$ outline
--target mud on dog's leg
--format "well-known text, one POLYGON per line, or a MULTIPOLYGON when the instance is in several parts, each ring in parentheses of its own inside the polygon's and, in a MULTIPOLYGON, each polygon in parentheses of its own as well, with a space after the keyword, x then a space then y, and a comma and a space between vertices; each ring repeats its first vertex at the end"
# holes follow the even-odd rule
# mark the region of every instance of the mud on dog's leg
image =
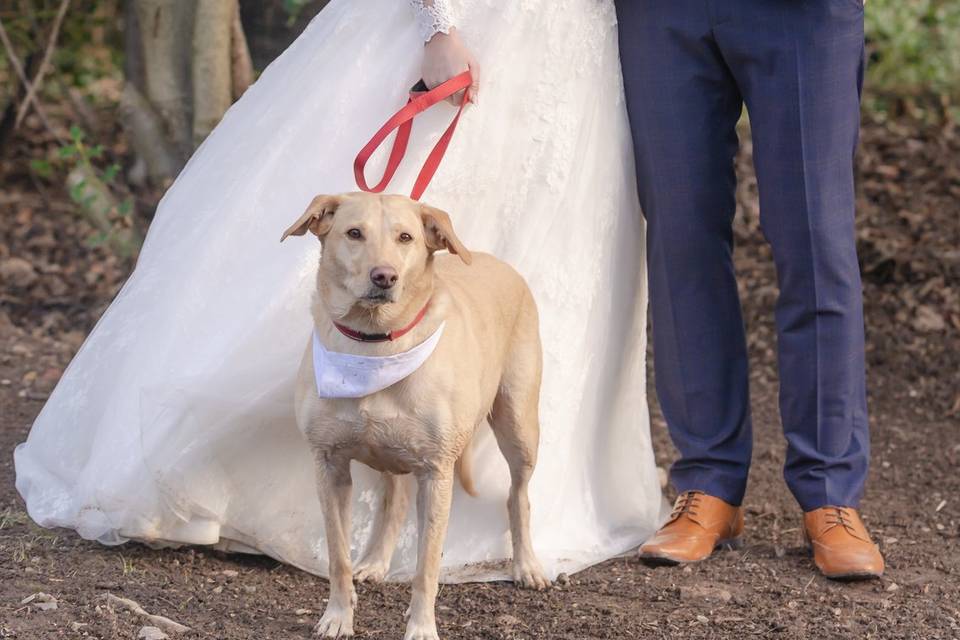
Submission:
POLYGON ((417 569, 413 582, 411 603, 407 613, 408 617, 404 640, 439 640, 436 624, 435 611, 441 556, 449 518, 454 477, 454 460, 442 467, 425 472, 418 476, 418 489, 417 504, 419 535, 417 569))
POLYGON ((353 610, 356 600, 352 579, 349 541, 350 527, 350 507, 352 484, 348 460, 333 460, 319 453, 316 465, 317 488, 323 512, 329 559, 329 577, 330 591, 328 604, 315 630, 316 635, 330 638, 353 637, 353 610))
POLYGON ((383 472, 382 476, 385 484, 384 498, 381 511, 377 515, 375 526, 367 548, 355 571, 356 581, 366 581, 379 582, 383 580, 389 568, 398 537, 406 516, 408 498, 403 476, 383 472))

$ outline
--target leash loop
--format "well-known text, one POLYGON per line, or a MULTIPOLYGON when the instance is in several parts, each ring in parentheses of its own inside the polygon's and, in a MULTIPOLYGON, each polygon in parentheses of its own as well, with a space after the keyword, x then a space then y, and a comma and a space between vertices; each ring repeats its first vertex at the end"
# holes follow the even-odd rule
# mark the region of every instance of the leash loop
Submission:
MULTIPOLYGON (((420 91, 416 88, 411 92, 408 103, 387 120, 366 145, 359 152, 354 163, 354 173, 358 187, 365 192, 380 193, 385 190, 394 176, 405 155, 411 132, 413 119, 419 114, 460 91, 468 88, 472 83, 471 73, 467 71, 447 80, 430 91, 420 91), (365 168, 367 161, 393 131, 397 131, 383 176, 372 188, 366 181, 365 168)), ((459 107, 455 117, 432 149, 418 175, 411 193, 411 199, 419 200, 437 170, 451 140, 467 101, 465 96, 459 107)))

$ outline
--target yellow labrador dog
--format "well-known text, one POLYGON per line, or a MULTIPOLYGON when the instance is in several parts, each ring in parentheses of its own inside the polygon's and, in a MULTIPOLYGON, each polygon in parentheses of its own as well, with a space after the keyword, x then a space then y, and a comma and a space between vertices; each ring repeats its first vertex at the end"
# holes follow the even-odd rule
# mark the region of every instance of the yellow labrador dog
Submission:
POLYGON ((467 491, 472 491, 466 451, 477 427, 487 417, 510 468, 512 484, 507 504, 512 536, 514 582, 528 588, 545 589, 549 584, 532 549, 529 530, 528 484, 536 462, 539 436, 538 403, 542 361, 536 305, 523 279, 508 265, 487 254, 471 254, 456 237, 447 213, 402 196, 355 193, 317 196, 283 236, 314 233, 322 244, 313 311, 315 333, 300 366, 295 400, 297 420, 314 453, 330 561, 330 599, 315 633, 327 637, 353 636, 353 610, 356 600, 353 579, 381 580, 387 572, 407 506, 399 475, 413 473, 418 482, 418 558, 404 640, 438 639, 435 610, 441 556, 456 474, 467 491), (349 553, 352 459, 382 472, 386 483, 385 501, 369 546, 354 570, 349 553), (413 352, 415 369, 396 382, 365 395, 368 382, 390 383, 380 372, 350 381, 350 362, 332 376, 316 367, 319 352, 321 363, 358 357, 366 363, 407 362, 413 352))

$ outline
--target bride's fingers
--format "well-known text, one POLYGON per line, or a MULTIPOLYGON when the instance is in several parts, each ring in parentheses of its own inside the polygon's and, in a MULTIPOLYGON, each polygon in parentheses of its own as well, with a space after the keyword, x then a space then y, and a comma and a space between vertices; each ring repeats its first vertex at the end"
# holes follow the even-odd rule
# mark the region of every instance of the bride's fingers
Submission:
MULTIPOLYGON (((452 95, 447 101, 454 106, 459 106, 465 102, 473 102, 473 97, 474 93, 473 88, 473 84, 470 86, 452 95)), ((465 70, 471 70, 471 76, 473 75, 472 68, 468 62, 468 69, 465 70)), ((462 71, 456 74, 454 75, 459 75, 462 71)))
POLYGON ((464 95, 463 91, 457 91, 457 92, 448 98, 447 97, 447 101, 454 106, 459 108, 461 102, 463 102, 464 95))
POLYGON ((445 101, 454 106, 459 106, 462 102, 465 99, 469 101, 469 97, 466 93, 466 90, 462 90, 447 98, 445 101))
MULTIPOLYGON (((468 62, 466 68, 460 66, 459 70, 450 70, 457 68, 452 66, 445 69, 441 77, 442 79, 432 84, 428 82, 427 84, 432 88, 470 69, 468 62)), ((465 90, 461 90, 447 98, 446 102, 454 106, 460 106, 464 100, 470 101, 469 93, 470 87, 465 90)))
POLYGON ((468 68, 471 74, 472 84, 468 87, 465 99, 474 105, 478 104, 478 98, 480 86, 480 67, 476 60, 471 59, 468 63, 468 68))
MULTIPOLYGON (((458 92, 449 97, 446 101, 455 106, 460 106, 465 99, 468 103, 477 104, 477 98, 479 90, 479 77, 480 71, 479 66, 475 60, 471 59, 467 63, 467 69, 471 74, 471 85, 464 90, 458 92)), ((451 78, 463 72, 461 71, 449 76, 451 78)))

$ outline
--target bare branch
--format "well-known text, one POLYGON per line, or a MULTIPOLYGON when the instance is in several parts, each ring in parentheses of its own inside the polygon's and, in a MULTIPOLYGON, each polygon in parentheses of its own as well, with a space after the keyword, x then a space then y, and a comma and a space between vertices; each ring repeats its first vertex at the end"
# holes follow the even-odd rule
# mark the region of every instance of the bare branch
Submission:
MULTIPOLYGON (((2 19, 0 19, 0 38, 11 64, 24 87, 30 87, 30 83, 28 79, 21 63, 13 48, 12 44, 3 25, 2 19)), ((32 101, 34 102, 34 108, 47 131, 58 140, 62 141, 65 139, 55 131, 52 126, 44 111, 37 100, 28 93, 21 105, 25 105, 32 101)))
POLYGON ((165 617, 157 615, 149 614, 138 602, 128 599, 119 597, 107 592, 103 597, 109 605, 116 605, 124 608, 137 615, 142 617, 154 625, 161 628, 167 632, 176 634, 190 631, 190 628, 165 617))
POLYGON ((68 8, 70 0, 63 0, 54 20, 50 36, 42 59, 33 82, 28 84, 26 97, 20 106, 14 124, 14 131, 18 128, 26 114, 30 103, 34 101, 35 107, 40 104, 36 96, 56 44, 61 26, 68 8))

